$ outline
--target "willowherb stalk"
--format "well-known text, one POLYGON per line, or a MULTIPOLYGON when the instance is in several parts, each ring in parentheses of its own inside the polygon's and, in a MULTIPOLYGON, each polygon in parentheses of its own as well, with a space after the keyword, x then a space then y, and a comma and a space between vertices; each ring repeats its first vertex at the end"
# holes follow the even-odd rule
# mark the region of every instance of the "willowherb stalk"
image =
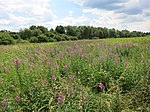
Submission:
POLYGON ((19 84, 21 91, 23 91, 23 87, 22 78, 19 72, 19 70, 20 60, 17 58, 16 57, 13 61, 14 64, 16 69, 17 77, 18 75, 19 84))

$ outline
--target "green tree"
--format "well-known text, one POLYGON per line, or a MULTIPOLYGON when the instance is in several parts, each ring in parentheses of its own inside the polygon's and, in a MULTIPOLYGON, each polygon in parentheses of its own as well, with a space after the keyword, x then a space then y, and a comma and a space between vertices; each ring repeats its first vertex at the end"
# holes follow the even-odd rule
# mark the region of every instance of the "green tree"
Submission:
POLYGON ((61 25, 59 26, 57 26, 55 30, 56 32, 61 34, 65 34, 65 28, 61 25))
POLYGON ((23 31, 22 28, 19 32, 19 34, 21 38, 21 39, 28 40, 29 40, 32 35, 32 31, 29 29, 25 28, 23 31))
POLYGON ((43 34, 42 34, 38 36, 37 35, 38 41, 39 43, 44 42, 48 42, 49 40, 47 36, 43 34))

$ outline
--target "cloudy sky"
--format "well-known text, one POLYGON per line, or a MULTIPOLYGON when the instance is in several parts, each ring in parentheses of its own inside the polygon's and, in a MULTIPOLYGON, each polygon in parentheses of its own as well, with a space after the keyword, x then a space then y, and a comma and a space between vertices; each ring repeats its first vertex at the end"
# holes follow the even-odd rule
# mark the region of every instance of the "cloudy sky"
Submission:
POLYGON ((111 28, 115 28, 120 30, 124 29, 142 31, 150 31, 150 0, 0 0, 0 30, 4 29, 14 31, 19 31, 20 28, 26 28, 32 25, 43 25, 49 28, 54 28, 58 25, 85 25, 105 27, 111 28))

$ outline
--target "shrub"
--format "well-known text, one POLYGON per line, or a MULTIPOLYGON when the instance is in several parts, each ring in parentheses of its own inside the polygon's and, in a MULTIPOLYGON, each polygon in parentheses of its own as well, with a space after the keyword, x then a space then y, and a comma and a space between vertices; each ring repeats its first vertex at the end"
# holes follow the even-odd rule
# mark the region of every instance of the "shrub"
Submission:
POLYGON ((30 38, 30 42, 33 43, 37 43, 38 42, 38 38, 34 36, 30 38))
POLYGON ((19 43, 23 43, 21 44, 28 43, 30 42, 27 40, 20 39, 16 42, 19 43))
POLYGON ((5 34, 1 34, 0 37, 0 45, 6 45, 15 44, 16 43, 14 39, 13 40, 13 36, 12 38, 8 33, 3 33, 5 34))
POLYGON ((42 34, 38 36, 37 35, 38 41, 39 43, 44 42, 48 42, 49 41, 47 36, 43 34, 42 34))
POLYGON ((10 35, 14 38, 12 39, 20 39, 20 36, 17 34, 12 34, 10 35))
POLYGON ((50 38, 49 36, 49 42, 56 42, 57 40, 53 38, 50 38))

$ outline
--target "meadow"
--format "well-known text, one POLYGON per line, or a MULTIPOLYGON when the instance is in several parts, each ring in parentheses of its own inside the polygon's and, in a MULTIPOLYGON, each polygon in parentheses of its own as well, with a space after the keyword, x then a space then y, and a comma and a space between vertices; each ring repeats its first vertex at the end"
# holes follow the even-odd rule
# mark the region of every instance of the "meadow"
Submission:
POLYGON ((52 43, 27 44, 7 45, 9 46, 0 45, 0 112, 70 112, 150 112, 150 37, 138 37, 136 38, 121 38, 90 40, 68 41, 52 43))

